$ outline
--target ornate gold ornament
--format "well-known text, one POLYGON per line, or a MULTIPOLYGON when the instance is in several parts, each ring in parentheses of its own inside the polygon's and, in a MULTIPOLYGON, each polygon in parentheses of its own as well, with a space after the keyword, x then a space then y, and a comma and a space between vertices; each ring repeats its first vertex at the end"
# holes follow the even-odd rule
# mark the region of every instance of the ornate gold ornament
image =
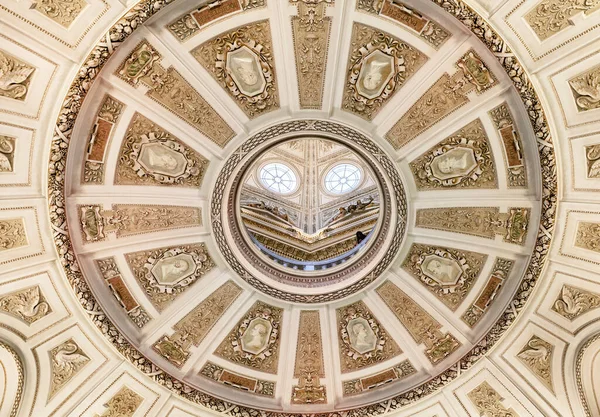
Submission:
POLYGON ((461 346, 457 339, 448 332, 444 334, 441 331, 442 326, 411 298, 407 295, 394 284, 388 280, 375 290, 398 319, 409 332, 417 344, 425 344, 425 354, 432 364, 437 364, 443 360, 461 346))
MULTIPOLYGON (((465 354, 455 366, 411 390, 396 396, 391 400, 364 407, 360 411, 376 417, 387 411, 394 411, 425 397, 430 393, 444 386, 475 364, 500 338, 520 314, 545 264, 550 245, 551 234, 545 233, 554 229, 557 185, 556 176, 556 165, 553 142, 542 107, 527 74, 511 49, 486 21, 460 0, 429 0, 457 19, 493 52, 504 51, 496 57, 510 75, 511 79, 520 95, 528 114, 538 141, 538 152, 541 160, 542 202, 547 209, 542 216, 534 254, 530 260, 520 288, 513 298, 510 313, 504 314, 481 341, 465 354)), ((95 309, 90 311, 90 319, 113 343, 118 350, 141 370, 147 369, 147 363, 137 360, 142 354, 123 337, 114 337, 122 334, 105 314, 96 314, 103 309, 96 300, 77 262, 68 231, 64 230, 66 224, 66 213, 56 208, 65 206, 65 171, 67 154, 71 142, 73 129, 89 86, 116 49, 129 35, 172 0, 143 0, 115 24, 91 51, 92 60, 87 60, 76 74, 58 118, 53 138, 49 164, 48 187, 49 210, 51 223, 59 232, 54 234, 55 243, 69 282, 87 309, 91 304, 95 309), (108 44, 104 39, 111 39, 112 44, 108 44)), ((240 417, 261 411, 245 406, 231 407, 230 403, 185 386, 159 368, 149 376, 183 398, 210 408, 227 410, 233 417, 240 417)), ((267 412, 268 417, 281 417, 281 412, 267 412)))
POLYGON ((499 132, 504 152, 504 156, 507 167, 507 180, 509 188, 526 188, 528 184, 527 172, 524 158, 522 141, 507 103, 504 103, 488 112, 491 118, 499 132))
POLYGON ((135 278, 156 309, 161 312, 175 300, 177 296, 189 289, 191 285, 208 273, 215 265, 204 243, 165 247, 125 254, 125 258, 135 278))
POLYGON ((35 70, 35 68, 21 61, 9 54, 1 50, 0 51, 0 97, 5 97, 18 100, 25 100, 28 92, 32 76, 35 70))
POLYGON ((417 227, 440 230, 476 236, 492 239, 497 235, 502 235, 505 242, 524 245, 527 235, 530 213, 530 208, 510 208, 508 213, 500 213, 500 209, 496 207, 456 207, 452 208, 438 208, 418 209, 415 223, 417 227))
POLYGON ((418 34, 422 38, 435 48, 438 49, 445 41, 451 37, 450 33, 440 25, 402 2, 397 0, 357 0, 357 9, 362 11, 387 17, 418 34))
POLYGON ((590 311, 600 307, 600 294, 594 293, 568 285, 564 285, 559 296, 557 298, 552 307, 552 309, 562 316, 571 321, 573 321, 582 315, 590 311))
POLYGON ((550 391, 554 392, 552 377, 552 362, 554 349, 553 345, 537 336, 533 336, 522 350, 517 355, 521 362, 527 366, 550 391))
POLYGON ((588 178, 600 178, 600 144, 594 145, 585 147, 585 152, 587 164, 587 169, 586 173, 588 178))
POLYGON ((211 362, 207 362, 200 371, 200 375, 228 386, 259 395, 274 398, 275 388, 276 383, 269 381, 261 380, 241 375, 223 368, 211 362))
POLYGON ((82 351, 73 339, 69 339, 50 351, 51 367, 51 377, 48 400, 52 399, 58 391, 60 391, 72 378, 80 372, 82 368, 90 362, 90 358, 82 351))
POLYGON ((600 223, 583 222, 579 222, 577 226, 577 230, 575 242, 575 246, 600 253, 600 223))
POLYGON ((321 109, 322 105, 324 85, 326 73, 330 34, 332 19, 326 15, 327 6, 333 4, 334 0, 290 0, 291 3, 297 4, 298 10, 298 16, 292 16, 292 26, 299 94, 300 109, 321 109))
POLYGON ((416 370, 408 360, 405 360, 397 365, 379 373, 353 380, 343 381, 343 396, 349 396, 359 394, 364 392, 382 387, 390 383, 401 380, 417 372, 416 370))
POLYGON ((487 259, 487 255, 455 249, 414 243, 411 247, 401 267, 418 280, 432 293, 449 308, 453 311, 457 309, 467 296, 478 277, 487 259))
POLYGON ((105 404, 106 410, 101 414, 96 414, 95 417, 133 417, 138 408, 140 407, 143 402, 144 398, 131 389, 125 386, 124 386, 105 404))
POLYGON ((182 367, 189 356, 189 350, 192 345, 197 347, 202 341, 218 320, 238 297, 242 293, 242 289, 232 281, 228 281, 203 300, 191 311, 173 326, 175 332, 170 336, 165 335, 159 341, 154 344, 154 349, 177 367, 182 367))
POLYGON ((195 35, 201 28, 225 16, 241 11, 265 6, 267 0, 208 0, 206 4, 183 15, 168 25, 167 28, 181 43, 195 35))
POLYGON ((264 20, 247 25, 242 26, 218 36, 197 47, 191 52, 194 57, 228 92, 248 117, 253 118, 279 108, 279 100, 274 59, 272 55, 272 42, 269 21, 264 20))
POLYGON ((260 301, 257 301, 222 342, 214 353, 218 356, 231 362, 276 375, 279 356, 280 334, 280 327, 283 313, 283 309, 271 306, 260 301))
POLYGON ((96 116, 96 121, 93 127, 86 152, 86 157, 84 167, 84 171, 81 182, 86 183, 103 184, 106 153, 115 126, 125 108, 125 105, 107 94, 104 98, 96 116))
POLYGON ((107 233, 115 232, 117 238, 139 234, 150 233, 163 230, 168 230, 202 225, 201 216, 201 211, 199 207, 145 205, 119 205, 112 205, 112 210, 104 210, 101 205, 86 205, 78 206, 81 228, 86 242, 92 242, 104 240, 107 233))
POLYGON ((509 277, 515 261, 502 258, 496 258, 490 277, 478 296, 476 300, 465 312, 461 318, 466 324, 473 328, 489 310, 489 308, 496 298, 501 288, 509 277))
POLYGON ((24 218, 16 218, 14 219, 0 219, 0 252, 8 250, 14 249, 28 245, 28 241, 25 226, 24 218))
POLYGON ((8 172, 14 172, 14 160, 16 145, 16 138, 2 135, 0 135, 0 174, 8 172))
POLYGON ((294 377, 299 379, 299 384, 292 387, 292 393, 291 402, 294 404, 318 404, 327 402, 326 387, 320 383, 320 378, 325 377, 323 358, 323 349, 321 336, 320 319, 319 311, 302 310, 300 313, 294 372, 294 377))
POLYGON ((87 5, 87 0, 35 0, 32 5, 32 8, 38 11, 66 28, 68 28, 87 5))
POLYGON ((497 188, 498 184, 495 164, 488 138, 482 123, 480 119, 476 119, 432 148, 415 160, 409 163, 418 190, 426 190, 455 187, 466 188, 497 188))
POLYGON ((600 66, 597 66, 578 76, 568 81, 570 86, 579 112, 583 112, 600 108, 600 66))
POLYGON ((502 403, 503 398, 490 386, 488 382, 485 381, 466 395, 477 409, 480 415, 487 417, 521 417, 512 409, 506 408, 502 403))
POLYGON ((115 184, 122 185, 146 185, 169 184, 199 188, 208 165, 208 160, 185 145, 181 141, 141 114, 136 113, 132 119, 121 147, 115 175, 115 184))
POLYGON ((139 303, 129 289, 116 263, 114 258, 100 259, 96 261, 97 267, 114 295, 126 312, 129 318, 140 328, 144 327, 151 319, 148 313, 139 303))
POLYGON ((165 70, 159 63, 162 57, 147 41, 142 41, 130 54, 117 71, 117 75, 135 87, 141 83, 149 88, 147 95, 184 120, 222 148, 228 141, 234 137, 235 133, 224 120, 207 102, 183 77, 178 71, 171 67, 165 70))
POLYGON ((468 94, 474 91, 479 94, 484 92, 496 85, 497 81, 486 65, 473 50, 469 50, 457 63, 458 72, 451 76, 446 73, 432 85, 428 91, 422 95, 386 134, 386 138, 395 149, 399 149, 421 134, 457 109, 470 101, 468 94))
POLYGON ((336 310, 339 335, 341 373, 345 373, 368 367, 387 360, 402 353, 401 349, 364 303, 360 301, 336 310))
POLYGON ((369 120, 373 119, 382 107, 427 60, 427 56, 408 44, 391 35, 366 25, 354 22, 347 71, 346 87, 342 104, 342 108, 369 120))
POLYGON ((580 13, 590 14, 600 8, 600 0, 543 0, 536 5, 533 9, 524 16, 529 25, 537 35, 541 41, 543 41, 556 34, 573 25, 571 18, 580 13))
POLYGON ((35 286, 20 290, 4 296, 0 298, 0 310, 21 320, 30 325, 51 313, 52 309, 41 291, 39 286, 35 286))

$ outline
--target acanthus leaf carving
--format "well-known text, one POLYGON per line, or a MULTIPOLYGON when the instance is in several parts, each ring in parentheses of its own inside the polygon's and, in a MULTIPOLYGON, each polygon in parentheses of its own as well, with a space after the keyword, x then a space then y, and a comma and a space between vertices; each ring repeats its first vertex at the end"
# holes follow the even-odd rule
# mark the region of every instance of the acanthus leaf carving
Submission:
POLYGON ((527 343, 525 347, 516 355, 546 386, 550 391, 554 392, 552 376, 552 362, 554 349, 553 345, 537 336, 533 336, 527 343))
POLYGON ((16 138, 2 135, 0 135, 0 173, 13 172, 14 170, 14 161, 16 145, 16 138))
POLYGON ((21 61, 5 52, 0 50, 0 97, 5 97, 18 100, 25 100, 28 93, 32 75, 35 70, 35 68, 21 61))
POLYGON ((490 417, 520 417, 513 409, 509 409, 502 404, 503 399, 491 386, 487 381, 485 381, 468 393, 467 396, 472 403, 474 404, 481 416, 490 417))
POLYGON ((56 394, 60 390, 92 360, 85 354, 73 339, 69 339, 51 350, 50 352, 51 368, 51 380, 48 399, 53 398, 56 394))
POLYGON ((87 0, 35 0, 33 3, 33 8, 66 28, 68 28, 87 5, 87 0))
POLYGON ((143 397, 128 387, 124 386, 105 404, 106 410, 101 414, 96 414, 95 417, 132 417, 141 405, 144 399, 143 397))
POLYGON ((543 0, 536 5, 532 10, 525 15, 525 19, 529 25, 537 35, 541 41, 543 41, 573 25, 571 18, 578 14, 582 13, 589 14, 599 9, 600 5, 600 0, 543 0))
POLYGON ((571 321, 592 310, 600 308, 600 294, 594 293, 568 285, 564 285, 558 297, 554 303, 552 309, 562 316, 571 321))
POLYGON ((35 286, 18 291, 4 296, 0 298, 0 311, 4 312, 20 319, 30 325, 34 323, 52 312, 52 309, 42 293, 39 286, 35 286))
POLYGON ((17 218, 15 219, 0 219, 0 252, 7 250, 15 249, 21 247, 28 245, 27 233, 26 232, 25 223, 23 218, 17 218))

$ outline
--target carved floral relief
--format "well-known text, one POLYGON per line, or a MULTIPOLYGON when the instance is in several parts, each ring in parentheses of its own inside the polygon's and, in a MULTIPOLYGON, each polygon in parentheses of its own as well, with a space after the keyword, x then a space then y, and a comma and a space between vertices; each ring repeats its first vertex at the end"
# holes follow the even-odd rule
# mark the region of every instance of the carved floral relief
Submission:
POLYGON ((280 340, 280 328, 283 312, 281 308, 271 306, 258 300, 237 324, 216 350, 214 354, 231 362, 268 373, 276 374, 278 365, 280 340))
POLYGON ((487 259, 487 255, 473 252, 449 248, 419 244, 413 244, 402 265, 403 269, 408 272, 420 282, 452 311, 456 310, 467 296, 478 277, 487 259))
POLYGON ((82 368, 90 362, 90 358, 84 353, 73 339, 69 340, 50 350, 51 368, 51 380, 48 400, 52 399, 72 378, 80 372, 82 368))
POLYGON ((402 353, 401 349, 364 303, 360 301, 336 310, 339 337, 341 372, 345 373, 368 367, 387 360, 402 353))
POLYGON ((503 399, 491 386, 486 380, 477 387, 466 395, 477 409, 480 415, 488 417, 520 417, 514 410, 506 407, 502 404, 503 399))
POLYGON ((133 274, 139 284, 144 290, 149 299, 158 311, 162 311, 172 303, 178 295, 189 289, 191 285, 208 273, 215 265, 204 243, 165 247, 125 254, 125 258, 130 267, 133 274))
POLYGON ((66 28, 68 28, 87 5, 87 0, 37 0, 33 2, 33 8, 66 28))
POLYGON ((28 241, 25 226, 24 218, 17 218, 15 219, 0 219, 0 252, 8 250, 14 249, 28 245, 28 241))
POLYGON ((577 226, 577 231, 576 235, 575 246, 581 248, 593 251, 600 253, 600 223, 584 222, 579 222, 577 226))
POLYGON ((208 165, 208 160, 183 144, 182 142, 147 118, 137 112, 132 119, 121 147, 115 175, 115 184, 124 185, 155 185, 168 184, 199 188, 208 165))
POLYGON ((191 311, 173 326, 175 331, 171 336, 165 335, 154 344, 153 348, 164 357, 176 366, 181 368, 189 356, 189 351, 192 345, 197 347, 201 343, 212 328, 225 312, 238 297, 242 293, 242 289, 232 281, 228 281, 203 300, 191 311))
POLYGON ((106 410, 101 414, 96 414, 95 417, 133 417, 138 408, 140 407, 143 402, 144 398, 131 389, 125 386, 124 386, 105 404, 106 410))
POLYGON ((327 402, 326 390, 325 386, 320 383, 320 378, 325 378, 325 371, 323 361, 323 347, 321 335, 320 318, 319 311, 302 310, 300 313, 294 372, 294 377, 299 379, 299 384, 292 387, 292 397, 291 402, 294 404, 318 404, 327 402))
POLYGON ((507 103, 504 103, 488 112, 500 135, 504 153, 504 157, 507 167, 507 180, 509 188, 526 188, 528 183, 527 173, 523 149, 522 141, 507 103))
POLYGON ((269 21, 265 20, 240 27, 220 35, 195 48, 191 53, 194 57, 228 92, 248 117, 253 118, 279 108, 279 100, 274 59, 272 53, 272 42, 269 21))
POLYGON ((369 26, 358 23, 354 23, 352 35, 350 56, 348 64, 346 86, 342 104, 342 108, 352 112, 368 120, 372 120, 382 107, 421 67, 427 61, 427 56, 408 44, 386 33, 369 26))
POLYGON ((583 112, 600 108, 600 66, 597 66, 580 75, 568 81, 579 112, 583 112))
POLYGON ((554 392, 552 377, 552 360, 554 349, 553 345, 537 336, 533 336, 516 356, 527 366, 542 382, 550 391, 554 392))
POLYGON ((117 71, 117 75, 135 87, 141 82, 149 88, 147 95, 184 120, 218 145, 223 148, 229 140, 236 134, 219 114, 212 107, 185 79, 179 72, 172 67, 165 69, 158 63, 162 57, 147 41, 142 41, 130 54, 117 71))
POLYGON ((16 138, 2 135, 0 135, 0 173, 14 172, 14 162, 16 143, 16 138))
POLYGON ((431 148, 415 160, 409 163, 418 190, 430 190, 444 188, 497 188, 498 184, 495 164, 488 138, 482 123, 478 118, 431 148))
POLYGON ((587 168, 586 172, 588 178, 600 178, 600 144, 585 147, 585 152, 587 164, 587 168))
POLYGON ((44 296, 39 286, 35 286, 14 292, 10 294, 0 297, 0 310, 21 320, 30 325, 41 319, 52 312, 52 309, 44 296))
POLYGON ((0 97, 4 97, 17 100, 25 100, 28 93, 31 81, 35 68, 23 62, 4 51, 0 50, 0 97))
POLYGON ((430 315, 410 297, 394 284, 388 280, 375 290, 388 307, 411 335, 417 344, 423 344, 425 347, 425 354, 432 364, 436 364, 442 361, 460 347, 461 343, 452 335, 449 332, 443 333, 441 324, 430 315))
POLYGON ((600 294, 598 294, 568 285, 564 285, 559 296, 557 298, 552 307, 552 309, 562 316, 571 321, 592 310, 600 308, 600 294))
POLYGON ((525 15, 525 19, 541 41, 543 41, 573 25, 572 19, 576 14, 584 13, 587 15, 597 10, 600 6, 600 0, 545 0, 537 2, 539 3, 525 15))

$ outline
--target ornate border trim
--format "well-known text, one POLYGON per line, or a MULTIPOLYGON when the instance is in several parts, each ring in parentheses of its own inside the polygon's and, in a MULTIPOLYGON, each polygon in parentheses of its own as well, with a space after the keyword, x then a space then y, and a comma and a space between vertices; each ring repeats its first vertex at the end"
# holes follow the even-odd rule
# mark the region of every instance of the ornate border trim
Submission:
POLYGON ((24 368, 23 363, 20 357, 14 349, 6 343, 0 341, 0 347, 8 352, 13 358, 18 369, 17 384, 17 389, 16 394, 9 416, 12 417, 17 417, 21 404, 23 398, 24 386, 24 368))
MULTIPOLYGON (((259 410, 244 406, 237 406, 194 389, 174 378, 153 364, 140 364, 138 359, 140 354, 127 340, 103 312, 101 306, 94 297, 79 268, 68 233, 66 214, 56 211, 58 204, 65 205, 65 172, 67 153, 73 128, 84 99, 92 83, 108 59, 122 42, 148 19, 174 0, 141 0, 116 23, 93 49, 73 81, 60 111, 52 140, 49 166, 48 201, 55 242, 59 256, 67 277, 85 311, 89 313, 91 320, 122 355, 141 371, 160 384, 186 399, 218 412, 223 412, 235 417, 250 416, 277 417, 302 415, 259 410)), ((452 381, 471 367, 486 354, 512 324, 523 309, 541 273, 548 255, 555 222, 557 202, 557 178, 554 146, 545 114, 538 97, 524 69, 510 48, 485 19, 480 16, 461 0, 429 0, 456 18, 489 48, 510 76, 524 104, 536 135, 539 155, 541 160, 542 212, 535 249, 519 289, 503 314, 485 337, 451 368, 413 389, 388 400, 351 410, 353 415, 381 416, 400 409, 404 406, 428 396, 452 381)), ((338 417, 347 416, 346 412, 321 413, 321 416, 338 417)))
POLYGON ((248 283, 262 292, 285 301, 311 304, 328 302, 344 298, 364 288, 382 274, 393 261, 400 249, 406 231, 407 205, 405 190, 400 176, 393 162, 377 145, 362 134, 341 124, 329 121, 307 119, 284 122, 268 128, 248 139, 232 153, 225 163, 216 181, 211 200, 211 218, 212 228, 216 242, 222 254, 233 270, 248 283), (314 285, 321 287, 348 279, 360 273, 364 277, 340 290, 308 295, 284 291, 271 286, 255 276, 239 261, 231 249, 230 244, 235 244, 249 262, 271 279, 291 285, 300 275, 287 274, 267 265, 257 266, 261 262, 243 242, 235 216, 233 203, 242 177, 252 160, 244 161, 245 157, 266 142, 272 142, 278 137, 289 134, 298 135, 322 136, 331 140, 337 136, 349 142, 347 145, 366 158, 377 162, 379 166, 370 163, 373 169, 382 176, 386 176, 394 192, 397 217, 395 225, 390 225, 392 205, 388 184, 384 181, 380 182, 384 207, 382 226, 378 233, 376 242, 370 246, 362 256, 345 268, 328 274, 321 274, 314 277, 314 285), (382 259, 375 265, 369 264, 391 232, 392 238, 382 259), (224 232, 226 226, 233 235, 232 242, 228 241, 224 232), (224 227, 222 216, 224 212, 229 214, 229 219, 224 227), (233 185, 227 193, 228 182, 234 175, 233 185), (369 271, 365 271, 366 267, 371 267, 369 271))

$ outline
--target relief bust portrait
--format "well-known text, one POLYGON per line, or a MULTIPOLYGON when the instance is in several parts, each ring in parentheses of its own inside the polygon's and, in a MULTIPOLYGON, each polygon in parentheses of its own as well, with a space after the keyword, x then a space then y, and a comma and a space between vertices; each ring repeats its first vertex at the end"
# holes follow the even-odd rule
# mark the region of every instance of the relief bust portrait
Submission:
POLYGON ((463 272, 461 267, 456 260, 444 258, 437 255, 428 255, 422 263, 420 267, 422 272, 427 276, 442 285, 454 285, 461 276, 463 272))
POLYGON ((380 96, 394 74, 394 57, 388 55, 377 49, 364 59, 361 68, 356 87, 358 92, 366 98, 371 99, 380 96))
POLYGON ((184 174, 187 167, 187 161, 184 155, 159 143, 150 143, 142 145, 138 159, 138 161, 145 170, 151 173, 161 174, 172 177, 176 177, 184 174))
POLYGON ((472 172, 478 165, 474 152, 471 148, 461 147, 457 147, 435 157, 431 163, 431 170, 434 176, 441 180, 445 180, 465 176, 472 172))
POLYGON ((351 320, 348 322, 347 329, 350 340, 351 347, 359 353, 364 354, 375 349, 377 342, 377 337, 366 319, 360 317, 351 320))
POLYGON ((250 50, 247 46, 242 46, 241 48, 227 53, 226 67, 229 74, 240 91, 245 95, 251 97, 261 94, 266 87, 266 81, 257 55, 250 50))
POLYGON ((173 285, 190 276, 196 271, 196 264, 192 256, 186 253, 173 256, 165 257, 156 262, 156 263, 152 269, 152 273, 159 283, 167 285, 173 285))
POLYGON ((251 321, 241 338, 242 349, 250 354, 257 355, 267 348, 272 329, 272 324, 267 320, 263 318, 256 318, 251 321))

